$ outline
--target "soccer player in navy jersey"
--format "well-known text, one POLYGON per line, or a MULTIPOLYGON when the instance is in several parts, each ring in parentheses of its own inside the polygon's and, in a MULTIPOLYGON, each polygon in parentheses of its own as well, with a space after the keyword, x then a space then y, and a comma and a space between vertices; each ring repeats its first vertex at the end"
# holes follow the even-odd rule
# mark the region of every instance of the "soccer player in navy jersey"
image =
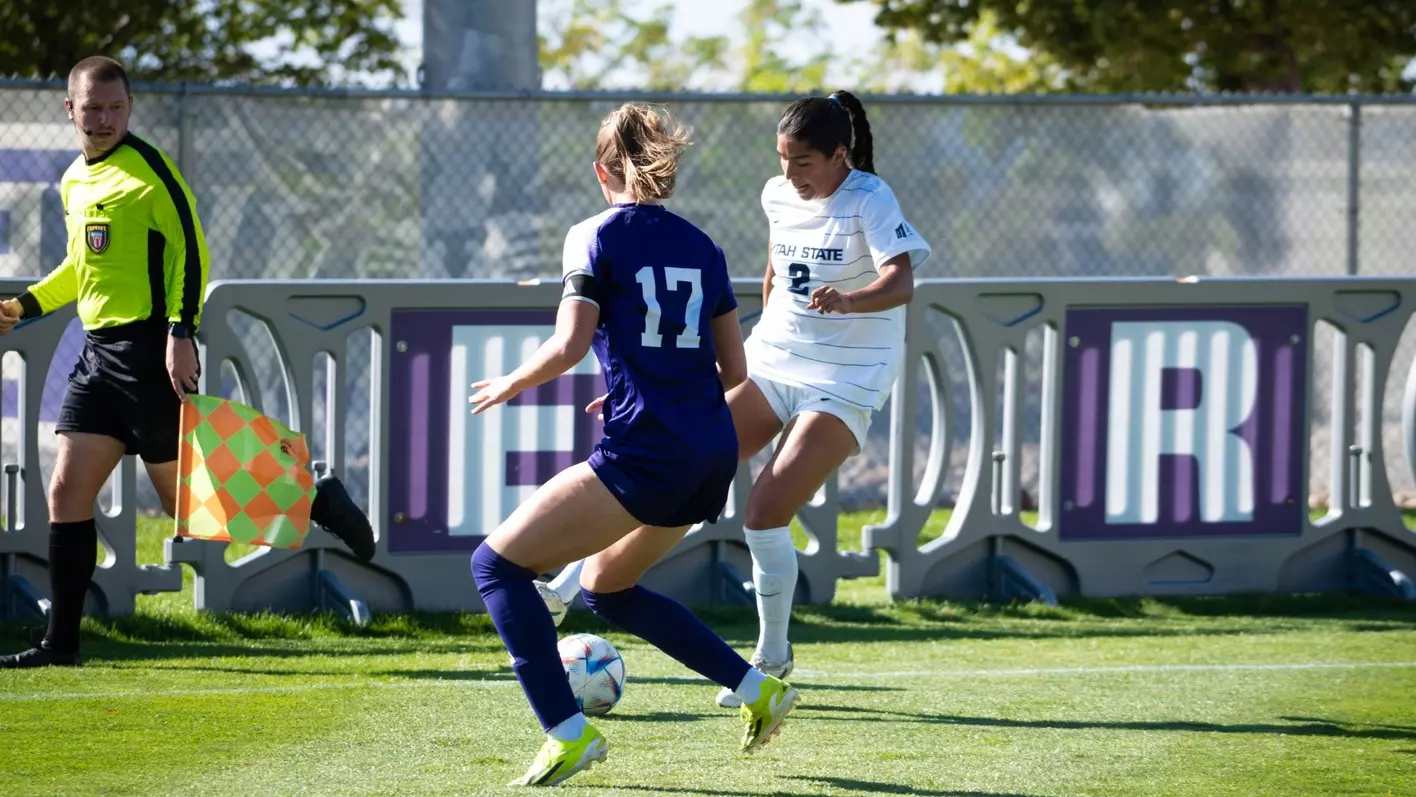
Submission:
MULTIPOLYGON (((913 294, 914 270, 930 256, 931 246, 906 219, 890 186, 874 173, 874 140, 865 108, 851 92, 837 91, 829 96, 804 98, 787 106, 777 125, 777 153, 783 174, 767 181, 760 200, 771 231, 763 290, 763 313, 745 344, 749 376, 726 394, 745 461, 777 438, 779 442, 749 494, 744 519, 759 618, 759 639, 749 662, 763 672, 785 680, 795 666, 788 631, 798 576, 797 552, 790 535, 790 520, 843 462, 861 450, 873 417, 882 407, 904 363, 905 309, 913 294)), ((546 606, 562 609, 579 562, 563 570, 544 590, 546 606)), ((738 708, 742 701, 726 687, 717 696, 718 705, 738 708)), ((599 410, 599 399, 586 409, 599 410)))
POLYGON ((593 348, 607 379, 604 436, 587 461, 559 473, 512 513, 472 555, 472 572, 490 615, 513 660, 513 668, 548 738, 527 773, 512 785, 551 786, 605 758, 608 744, 579 711, 558 655, 555 625, 533 583, 536 575, 588 556, 579 578, 585 604, 604 620, 643 639, 739 697, 745 729, 740 749, 747 753, 769 742, 798 700, 797 691, 782 680, 755 669, 679 602, 636 585, 640 577, 679 541, 692 524, 719 518, 738 465, 738 442, 724 392, 746 378, 746 362, 734 297, 722 251, 705 233, 657 203, 672 194, 679 152, 689 143, 686 129, 647 106, 629 103, 606 116, 597 136, 594 170, 609 209, 570 228, 563 252, 564 291, 553 336, 512 374, 472 385, 478 392, 469 400, 475 415, 566 372, 593 348))

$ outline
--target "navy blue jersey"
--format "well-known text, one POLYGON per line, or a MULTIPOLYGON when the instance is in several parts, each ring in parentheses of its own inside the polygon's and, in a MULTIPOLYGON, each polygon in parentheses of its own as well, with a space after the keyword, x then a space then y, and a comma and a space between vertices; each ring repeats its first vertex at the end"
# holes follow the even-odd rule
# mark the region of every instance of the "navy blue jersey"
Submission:
POLYGON ((563 261, 566 298, 594 302, 601 310, 593 347, 606 378, 608 394, 604 409, 606 437, 624 452, 736 452, 737 441, 717 370, 710 320, 737 308, 722 249, 690 222, 656 204, 619 204, 572 227, 566 238, 563 261))

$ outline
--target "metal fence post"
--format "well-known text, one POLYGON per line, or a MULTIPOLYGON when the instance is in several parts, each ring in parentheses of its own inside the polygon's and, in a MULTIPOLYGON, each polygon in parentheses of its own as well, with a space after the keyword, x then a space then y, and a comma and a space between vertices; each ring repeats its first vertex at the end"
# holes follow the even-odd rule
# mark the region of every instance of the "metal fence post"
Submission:
POLYGON ((1351 276, 1357 275, 1359 271, 1359 225, 1361 121, 1362 107, 1360 102, 1354 101, 1349 106, 1348 209, 1347 274, 1351 276))
POLYGON ((190 93, 188 82, 184 81, 178 94, 178 128, 179 138, 177 152, 177 166, 184 179, 190 185, 194 181, 195 162, 195 153, 191 125, 191 115, 188 101, 190 93))

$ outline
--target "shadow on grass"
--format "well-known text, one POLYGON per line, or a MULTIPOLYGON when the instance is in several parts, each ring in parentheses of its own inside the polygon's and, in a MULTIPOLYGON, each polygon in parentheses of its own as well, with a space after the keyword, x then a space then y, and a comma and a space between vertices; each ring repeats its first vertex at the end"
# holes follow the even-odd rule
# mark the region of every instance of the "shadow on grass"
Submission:
POLYGON ((785 778, 817 786, 810 792, 775 790, 736 791, 699 788, 686 788, 615 784, 614 789, 619 790, 652 792, 658 794, 679 794, 710 795, 714 797, 803 797, 822 793, 820 787, 874 794, 918 795, 922 797, 1038 797, 1038 795, 1029 795, 1011 792, 988 792, 926 789, 893 783, 821 776, 789 776, 785 778))
MULTIPOLYGON (((891 692, 906 691, 901 688, 885 686, 846 684, 818 684, 793 678, 790 680, 794 686, 815 691, 866 692, 891 692)), ((630 674, 629 679, 637 684, 644 684, 699 687, 706 688, 710 687, 716 690, 717 686, 705 679, 688 675, 680 676, 638 676, 630 674)))
POLYGON ((1416 740, 1416 728, 1348 723, 1338 720, 1307 718, 1280 718, 1294 721, 1295 724, 1245 723, 1235 724, 1183 721, 1036 720, 939 714, 939 715, 832 705, 804 704, 797 710, 809 712, 813 720, 861 722, 907 722, 975 727, 1065 730, 1123 730, 1295 736, 1323 736, 1341 738, 1410 741, 1416 740), (850 714, 850 717, 833 717, 829 714, 850 714))
POLYGON ((854 790, 872 794, 920 795, 924 797, 1037 797, 1037 796, 1011 792, 992 792, 924 789, 900 784, 844 778, 821 776, 790 775, 787 779, 802 781, 832 788, 854 790))
MULTIPOLYGON (((460 639, 453 645, 437 638, 391 639, 374 646, 351 647, 341 643, 338 637, 254 636, 235 640, 219 637, 212 641, 194 641, 178 636, 171 641, 123 638, 88 632, 82 636, 81 649, 86 665, 112 664, 119 667, 144 663, 158 669, 205 671, 246 674, 293 675, 350 675, 349 670, 281 669, 245 665, 241 663, 163 666, 162 662, 220 659, 261 659, 290 660, 317 657, 343 658, 388 656, 422 652, 445 653, 489 652, 503 650, 500 641, 494 636, 472 641, 460 639)), ((43 632, 33 634, 19 632, 0 636, 0 654, 22 650, 36 645, 43 632)))
MULTIPOLYGON (((658 794, 710 795, 714 797, 809 797, 808 793, 773 790, 736 791, 699 788, 690 788, 627 784, 617 784, 612 787, 618 791, 639 791, 658 794)), ((574 784, 574 781, 569 781, 561 787, 574 784)))
POLYGON ((1313 723, 1340 723, 1346 725, 1408 732, 1416 734, 1416 726, 1406 726, 1383 723, 1349 722, 1320 718, 1293 716, 1284 716, 1280 718, 1290 722, 1313 723))
POLYGON ((455 681, 502 681, 515 682, 516 678, 510 666, 494 669, 460 670, 386 670, 368 673, 372 677, 383 679, 455 681))
MULTIPOLYGON (((133 642, 99 638, 85 640, 81 649, 86 662, 92 663, 109 662, 118 664, 172 660, 232 658, 237 659, 302 659, 312 657, 347 657, 389 655, 422 651, 424 647, 416 645, 400 645, 373 651, 366 649, 346 649, 323 647, 313 641, 308 645, 277 646, 266 644, 180 643, 133 642)), ((216 672, 247 673, 260 674, 262 669, 233 664, 186 667, 181 665, 169 667, 174 670, 192 670, 205 669, 216 672)), ((349 675, 349 670, 271 670, 269 674, 316 674, 349 675)))
POLYGON ((626 713, 612 712, 599 719, 607 720, 611 722, 640 722, 661 723, 694 722, 706 719, 714 719, 737 716, 726 712, 718 714, 661 711, 634 714, 626 713))
MULTIPOLYGON (((836 605, 796 607, 792 638, 799 643, 852 643, 1008 639, 1207 636, 1282 632, 1308 627, 1313 620, 1335 623, 1339 630, 1374 632, 1416 630, 1416 605, 1336 593, 1320 595, 1258 595, 1203 598, 1143 598, 1069 599, 1060 606, 909 600, 881 606, 836 605)), ((455 639, 470 649, 496 650, 501 646, 486 614, 476 613, 376 613, 368 626, 360 627, 330 613, 252 613, 142 612, 126 617, 85 619, 85 643, 98 638, 125 643, 228 643, 252 640, 297 640, 370 639, 394 643, 455 639)), ((697 613, 733 644, 745 646, 756 640, 758 622, 754 607, 702 607, 697 613)), ((584 610, 572 612, 558 631, 562 635, 580 632, 607 634, 609 627, 584 610)), ((0 645, 17 646, 26 641, 27 625, 0 621, 0 645)))

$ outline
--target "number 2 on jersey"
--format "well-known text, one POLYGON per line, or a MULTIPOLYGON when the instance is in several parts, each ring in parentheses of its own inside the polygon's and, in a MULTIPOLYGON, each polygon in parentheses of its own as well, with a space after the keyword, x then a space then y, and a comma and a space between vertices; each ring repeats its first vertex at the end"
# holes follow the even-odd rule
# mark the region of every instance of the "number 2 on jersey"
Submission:
MULTIPOLYGON (((701 273, 697 270, 665 266, 663 270, 666 284, 671 292, 678 292, 680 284, 689 285, 689 295, 684 314, 684 330, 682 334, 674 336, 672 345, 676 348, 698 348, 701 344, 701 337, 698 333, 702 302, 701 273)), ((640 286, 646 307, 645 326, 641 340, 644 347, 658 348, 663 346, 663 335, 658 332, 662 313, 658 297, 657 273, 654 267, 643 267, 636 273, 636 280, 640 286)))
POLYGON ((788 268, 788 273, 791 283, 787 290, 792 293, 805 296, 808 295, 807 284, 811 278, 810 269, 808 265, 803 263, 791 263, 788 268))

